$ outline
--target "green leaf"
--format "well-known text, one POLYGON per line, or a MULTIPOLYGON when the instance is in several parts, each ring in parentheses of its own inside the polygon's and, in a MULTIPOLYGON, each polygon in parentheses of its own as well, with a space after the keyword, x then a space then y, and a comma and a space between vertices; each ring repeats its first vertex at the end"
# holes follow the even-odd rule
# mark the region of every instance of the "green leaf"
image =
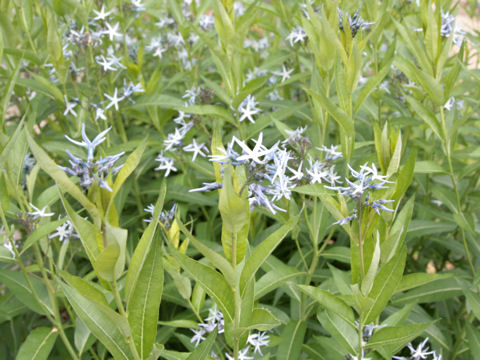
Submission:
POLYGON ((140 240, 136 247, 131 259, 125 282, 125 295, 127 304, 127 308, 129 306, 130 298, 133 294, 134 289, 136 288, 140 277, 143 272, 142 269, 148 255, 149 250, 153 241, 154 235, 158 225, 158 221, 163 207, 166 193, 166 182, 164 181, 161 186, 156 204, 155 205, 152 220, 144 231, 140 240))
POLYGON ((392 299, 392 304, 397 305, 401 305, 411 303, 420 303, 435 302, 458 296, 462 294, 462 288, 455 277, 451 277, 434 281, 421 286, 413 290, 407 292, 392 299))
POLYGON ((331 292, 311 286, 297 285, 298 288, 304 293, 308 295, 321 305, 322 307, 327 309, 335 313, 348 323, 353 327, 355 327, 355 317, 353 312, 351 308, 340 298, 332 294, 331 292))
POLYGON ((90 300, 85 297, 74 288, 60 281, 60 285, 63 291, 78 317, 81 319, 99 341, 105 346, 115 359, 121 359, 130 360, 134 358, 126 341, 125 338, 129 333, 128 321, 110 308, 90 300))
POLYGON ((465 286, 463 290, 469 305, 472 311, 476 318, 480 320, 480 296, 476 293, 475 293, 465 286))
POLYGON ((267 331, 281 324, 280 322, 269 310, 261 308, 257 308, 253 310, 250 320, 249 320, 248 324, 250 324, 243 329, 251 330, 255 329, 261 331, 267 331))
POLYGON ((328 310, 326 310, 316 315, 318 319, 322 325, 339 344, 347 351, 351 354, 356 354, 358 349, 358 336, 356 328, 352 327, 351 325, 338 315, 328 310))
POLYGON ((416 162, 414 172, 417 174, 424 174, 447 173, 447 172, 442 166, 435 162, 427 160, 423 160, 425 161, 420 161, 416 162))
POLYGON ((405 346, 409 342, 422 334, 432 323, 427 323, 425 324, 409 324, 401 326, 385 327, 375 331, 374 333, 367 343, 365 347, 371 349, 375 349, 379 347, 389 347, 389 353, 393 354, 405 346))
POLYGON ((300 321, 291 320, 285 327, 281 335, 281 339, 283 340, 278 347, 276 355, 276 360, 298 360, 300 357, 302 346, 306 331, 307 327, 307 322, 298 320, 300 321))
POLYGON ((182 232, 189 240, 210 262, 214 266, 221 271, 225 278, 228 283, 233 286, 236 281, 236 277, 231 264, 221 255, 204 244, 198 240, 187 230, 185 226, 177 216, 176 220, 179 227, 182 232))
MULTIPOLYGON (((159 238, 151 243, 146 255, 142 254, 137 256, 145 257, 138 274, 135 285, 131 291, 127 308, 128 319, 130 326, 133 340, 141 359, 146 358, 153 348, 155 342, 157 330, 157 324, 163 288, 164 274, 162 263, 162 257, 161 242, 159 238)), ((139 251, 144 251, 141 247, 139 251)))
POLYGON ((240 277, 240 295, 243 296, 249 283, 254 277, 256 272, 280 243, 288 233, 296 224, 298 220, 298 216, 292 218, 264 240, 261 244, 257 246, 250 257, 246 261, 240 277))
POLYGON ((16 360, 47 360, 54 345, 59 331, 55 328, 42 327, 38 327, 33 330, 28 336, 21 346, 16 357, 16 360))
POLYGON ((313 90, 306 89, 306 92, 325 109, 326 109, 342 128, 347 135, 348 133, 350 137, 354 132, 354 124, 352 119, 341 109, 337 106, 328 98, 324 94, 312 91, 313 90))
POLYGON ((3 87, 1 101, 1 109, 0 118, 1 126, 0 130, 3 134, 4 128, 5 115, 10 102, 10 100, 13 93, 15 84, 20 72, 19 73, 22 63, 23 62, 19 60, 14 70, 10 76, 7 83, 5 87, 3 87))
POLYGON ((374 281, 372 289, 368 296, 373 302, 369 310, 362 314, 364 324, 368 324, 375 321, 375 320, 381 313, 387 304, 394 292, 398 283, 402 277, 406 259, 406 246, 402 245, 394 257, 381 268, 374 281))
POLYGON ((4 283, 7 287, 18 299, 22 303, 30 309, 40 314, 44 315, 46 314, 45 309, 47 309, 49 313, 53 315, 53 310, 48 295, 48 290, 42 281, 35 277, 29 274, 28 276, 28 280, 32 287, 36 295, 33 294, 24 276, 20 272, 6 269, 0 269, 0 281, 4 283))
POLYGON ((401 281, 397 287, 396 292, 403 292, 419 286, 421 286, 440 279, 448 278, 452 277, 452 274, 440 274, 418 273, 412 273, 403 276, 401 281))
POLYGON ((415 198, 413 195, 403 207, 401 211, 396 215, 393 225, 388 233, 387 237, 381 245, 381 259, 383 263, 390 261, 395 254, 397 249, 400 244, 402 244, 406 236, 410 221, 412 215, 415 202, 415 198))
POLYGON ((217 328, 216 328, 211 332, 206 339, 202 341, 199 345, 186 359, 189 360, 203 360, 208 359, 211 353, 211 350, 215 342, 215 341, 217 334, 217 328))
POLYGON ((263 296, 281 286, 288 281, 305 274, 305 273, 298 270, 289 266, 284 265, 275 267, 264 275, 257 281, 255 283, 255 300, 259 299, 263 296))
POLYGON ((124 183, 128 177, 135 169, 138 165, 146 148, 147 143, 146 138, 144 142, 143 140, 131 155, 128 157, 121 169, 117 175, 114 183, 112 189, 110 200, 107 209, 107 219, 111 207, 114 206, 114 199, 121 187, 124 183))
POLYGON ((408 239, 419 237, 432 234, 437 234, 441 233, 454 231, 457 227, 457 225, 452 223, 445 222, 441 222, 426 220, 419 220, 415 219, 410 222, 407 233, 408 239))
POLYGON ((48 235, 65 222, 66 218, 65 218, 54 221, 46 223, 39 226, 28 236, 23 246, 22 250, 20 254, 22 254, 30 247, 41 239, 48 235))
POLYGON ((427 108, 414 98, 412 96, 406 95, 405 97, 408 103, 412 108, 413 112, 419 116, 431 129, 440 140, 443 141, 442 131, 440 123, 433 112, 427 108))
POLYGON ((105 297, 105 295, 90 282, 80 277, 76 276, 70 274, 65 271, 62 271, 61 274, 64 280, 71 286, 84 296, 90 300, 98 303, 108 307, 108 303, 105 297))
POLYGON ((212 298, 224 315, 226 321, 232 322, 234 317, 234 294, 232 288, 220 274, 211 268, 194 260, 174 249, 171 249, 171 253, 174 257, 188 274, 192 278, 204 288, 208 295, 212 298))
POLYGON ((393 61, 393 57, 387 61, 374 77, 371 78, 361 90, 359 95, 355 103, 354 114, 356 114, 360 108, 362 104, 370 95, 389 73, 391 70, 391 65, 393 61))
POLYGON ((87 350, 92 346, 96 339, 93 336, 91 332, 83 322, 81 319, 77 318, 75 323, 74 342, 76 348, 80 354, 84 353, 87 350))
POLYGON ((164 109, 175 109, 182 108, 185 104, 176 96, 161 94, 149 94, 147 95, 142 95, 135 99, 135 104, 131 105, 132 108, 135 108, 151 106, 157 106, 164 109))
MULTIPOLYGON (((90 261, 95 268, 96 261, 98 256, 100 252, 99 249, 100 247, 97 241, 97 231, 94 225, 76 213, 61 192, 59 188, 58 191, 59 195, 66 212, 79 236, 82 244, 90 261)), ((103 243, 99 244, 103 247, 103 243)))
POLYGON ((471 324, 469 322, 465 322, 465 327, 467 335, 468 343, 468 348, 472 356, 472 358, 475 358, 480 352, 480 330, 476 328, 471 324))
POLYGON ((95 266, 99 275, 106 281, 113 281, 116 277, 116 270, 115 272, 120 255, 120 247, 118 243, 113 243, 105 248, 98 256, 96 262, 95 266))
POLYGON ((95 206, 69 178, 48 155, 34 140, 28 131, 26 133, 29 146, 35 158, 40 166, 49 176, 53 178, 63 191, 67 192, 75 198, 89 212, 93 219, 99 222, 99 213, 95 206))

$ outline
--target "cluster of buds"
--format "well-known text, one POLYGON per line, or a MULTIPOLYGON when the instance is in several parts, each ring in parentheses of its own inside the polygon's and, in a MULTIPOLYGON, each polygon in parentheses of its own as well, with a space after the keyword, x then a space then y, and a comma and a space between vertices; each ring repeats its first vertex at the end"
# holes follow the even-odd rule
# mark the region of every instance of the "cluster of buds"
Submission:
POLYGON ((111 128, 110 127, 100 133, 91 142, 85 133, 85 126, 83 123, 81 131, 83 140, 84 141, 80 142, 72 139, 66 135, 65 136, 68 140, 74 144, 87 149, 87 159, 86 161, 73 155, 70 151, 66 150, 66 151, 70 158, 69 162, 72 168, 60 166, 58 166, 69 175, 76 176, 80 179, 80 184, 86 191, 97 180, 100 187, 101 187, 111 192, 112 190, 106 180, 104 179, 110 171, 114 174, 118 173, 123 165, 115 166, 115 164, 125 152, 105 157, 98 160, 94 161, 94 154, 95 148, 105 140, 105 136, 111 128))

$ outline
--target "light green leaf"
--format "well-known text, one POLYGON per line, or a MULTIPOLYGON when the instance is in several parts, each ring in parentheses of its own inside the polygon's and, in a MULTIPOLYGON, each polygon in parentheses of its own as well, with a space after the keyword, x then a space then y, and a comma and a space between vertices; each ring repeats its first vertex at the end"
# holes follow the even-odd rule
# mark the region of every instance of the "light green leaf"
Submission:
POLYGON ((379 347, 388 347, 389 354, 393 354, 402 348, 408 343, 423 333, 432 323, 427 323, 425 324, 409 324, 401 326, 386 327, 376 330, 371 338, 370 338, 365 347, 371 349, 375 349, 379 347))
POLYGON ((224 315, 226 321, 232 322, 234 317, 234 294, 232 288, 220 274, 211 268, 194 260, 174 249, 171 249, 171 253, 189 275, 192 278, 204 288, 208 295, 212 298, 224 315))
POLYGON ((118 243, 114 243, 109 245, 98 255, 95 266, 98 273, 104 280, 109 281, 113 281, 116 277, 116 269, 117 265, 120 255, 120 247, 118 243))
POLYGON ((38 241, 42 238, 48 235, 54 231, 54 230, 65 222, 66 218, 64 218, 55 221, 46 223, 39 226, 28 236, 23 246, 22 250, 20 254, 22 254, 29 248, 38 241))
POLYGON ((6 286, 18 299, 22 303, 30 309, 40 314, 44 315, 46 314, 45 309, 47 309, 49 313, 53 315, 53 310, 48 295, 48 290, 42 281, 32 275, 28 275, 28 279, 34 290, 37 298, 32 292, 24 276, 20 272, 6 269, 0 269, 0 281, 3 282, 6 286))
POLYGON ((54 345, 59 331, 55 328, 42 327, 38 327, 33 330, 28 336, 21 346, 16 357, 16 360, 47 360, 54 345))
POLYGON ((158 221, 163 207, 166 193, 166 182, 162 182, 157 201, 154 207, 154 212, 151 221, 143 233, 141 239, 137 245, 130 261, 125 283, 125 295, 128 308, 130 302, 130 298, 133 294, 134 289, 136 288, 142 273, 143 264, 145 263, 154 238, 154 235, 158 225, 158 221))
POLYGON ((116 359, 132 360, 133 356, 127 343, 125 338, 129 333, 128 321, 110 308, 90 300, 85 297, 74 288, 61 282, 59 283, 63 291, 78 317, 79 317, 95 336, 108 350, 116 359))
POLYGON ((298 220, 298 216, 292 218, 264 240, 261 244, 257 246, 250 257, 247 259, 240 277, 240 294, 242 297, 251 280, 253 279, 257 271, 288 233, 296 224, 298 220))
POLYGON ((128 177, 135 169, 139 164, 146 147, 147 143, 146 139, 140 143, 140 144, 135 150, 127 159, 117 175, 114 183, 112 189, 110 200, 107 209, 107 219, 111 207, 114 206, 114 199, 121 187, 124 183, 128 177))
MULTIPOLYGON (((141 359, 145 359, 152 350, 156 339, 159 310, 163 290, 164 272, 162 264, 162 259, 161 242, 159 238, 151 243, 140 269, 135 285, 131 291, 127 308, 128 319, 132 333, 132 337, 137 349, 141 359)), ((144 250, 140 247, 140 251, 144 250)))
POLYGON ((236 280, 232 265, 221 255, 204 244, 195 238, 186 228, 179 218, 177 218, 177 223, 179 227, 182 232, 189 240, 210 262, 214 266, 221 271, 224 276, 226 281, 233 286, 235 284, 236 280))
POLYGON ((372 306, 363 315, 363 323, 368 324, 375 321, 376 317, 379 316, 387 304, 394 292, 398 283, 401 279, 405 265, 406 257, 406 246, 402 245, 396 254, 391 260, 382 267, 376 277, 371 291, 368 296, 373 300, 372 306))
POLYGON ((449 278, 453 276, 453 274, 440 274, 418 273, 412 273, 403 276, 401 281, 398 285, 396 292, 403 292, 419 286, 421 286, 440 279, 449 278))
POLYGON ((339 344, 347 351, 351 354, 356 354, 358 349, 358 337, 357 330, 342 318, 329 310, 326 310, 316 315, 318 319, 322 325, 339 344))
POLYGON ((281 337, 283 340, 278 347, 276 355, 276 360, 297 360, 300 358, 301 350, 303 342, 307 327, 307 323, 304 321, 299 321, 291 320, 285 327, 281 335, 281 337))
POLYGON ((332 311, 338 315, 347 322, 353 327, 355 327, 355 317, 353 312, 351 308, 340 298, 328 291, 311 286, 297 285, 298 288, 303 292, 308 295, 321 305, 322 307, 332 311))
POLYGON ((354 127, 353 120, 341 109, 336 105, 322 93, 311 91, 313 90, 306 89, 306 92, 325 109, 331 114, 331 116, 335 119, 345 132, 351 136, 354 132, 354 127))
POLYGON ((455 277, 451 277, 449 278, 439 279, 416 288, 392 299, 392 304, 397 305, 401 305, 411 303, 420 303, 435 302, 458 296, 462 294, 462 288, 455 277))

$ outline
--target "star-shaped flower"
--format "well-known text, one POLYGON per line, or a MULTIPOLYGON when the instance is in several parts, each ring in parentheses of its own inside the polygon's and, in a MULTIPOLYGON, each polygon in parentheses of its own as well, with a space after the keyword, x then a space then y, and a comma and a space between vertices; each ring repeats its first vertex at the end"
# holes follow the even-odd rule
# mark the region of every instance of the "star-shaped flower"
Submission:
POLYGON ((281 81, 282 83, 286 80, 290 78, 290 74, 292 73, 294 69, 292 69, 286 70, 288 69, 284 66, 286 65, 282 65, 282 67, 281 71, 274 71, 273 74, 282 77, 281 81))
POLYGON ((115 107, 115 110, 118 110, 118 105, 121 100, 123 100, 124 97, 117 97, 117 93, 118 91, 116 87, 113 96, 109 96, 109 95, 105 93, 104 95, 108 100, 109 98, 110 102, 106 107, 106 109, 108 109, 113 106, 115 107))
POLYGON ((112 12, 112 10, 105 12, 105 8, 104 3, 101 8, 100 13, 99 11, 93 10, 96 16, 93 20, 105 20, 112 12))
POLYGON ((183 147, 183 150, 189 152, 193 152, 192 161, 192 162, 196 160, 197 155, 200 155, 204 157, 207 155, 201 150, 208 152, 208 148, 205 145, 205 143, 198 144, 195 139, 194 137, 192 140, 192 144, 186 145, 188 146, 183 147))
POLYGON ((103 34, 107 34, 109 38, 110 41, 114 41, 112 40, 116 37, 122 37, 122 34, 117 31, 119 27, 119 22, 118 22, 112 27, 108 22, 106 23, 107 29, 103 31, 103 34))

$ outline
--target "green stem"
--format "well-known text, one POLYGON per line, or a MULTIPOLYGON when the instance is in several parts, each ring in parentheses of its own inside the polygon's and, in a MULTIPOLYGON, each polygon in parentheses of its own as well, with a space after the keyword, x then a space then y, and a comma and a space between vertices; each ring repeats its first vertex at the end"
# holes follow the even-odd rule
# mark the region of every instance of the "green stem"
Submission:
POLYGON ((363 282, 365 275, 364 261, 363 246, 363 239, 361 226, 362 218, 362 208, 361 199, 359 199, 358 202, 357 206, 358 216, 358 241, 359 251, 360 269, 361 279, 363 282))
POLYGON ((63 328, 62 319, 58 309, 58 303, 55 294, 55 290, 51 283, 45 270, 43 259, 38 243, 34 243, 33 247, 36 259, 41 271, 42 277, 47 289, 50 302, 51 302, 53 313, 54 319, 54 323, 58 329, 59 334, 67 349, 73 360, 79 359, 76 353, 67 337, 63 328))
MULTIPOLYGON (((458 214, 464 217, 461 204, 461 198, 459 194, 458 185, 455 176, 452 163, 451 154, 451 147, 450 142, 448 138, 443 107, 441 105, 440 108, 441 121, 443 136, 443 140, 449 168, 449 174, 454 188, 456 199, 457 210, 458 214)), ((465 253, 470 268, 473 276, 475 277, 476 275, 475 267, 474 267, 471 256, 464 229, 460 226, 460 230, 465 253)))
MULTIPOLYGON (((113 295, 114 295, 115 302, 119 311, 121 316, 125 318, 128 323, 128 318, 119 292, 116 280, 115 278, 111 283, 113 295)), ((138 353, 132 338, 129 334, 125 339, 128 344, 133 356, 135 360, 140 360, 138 353)))

